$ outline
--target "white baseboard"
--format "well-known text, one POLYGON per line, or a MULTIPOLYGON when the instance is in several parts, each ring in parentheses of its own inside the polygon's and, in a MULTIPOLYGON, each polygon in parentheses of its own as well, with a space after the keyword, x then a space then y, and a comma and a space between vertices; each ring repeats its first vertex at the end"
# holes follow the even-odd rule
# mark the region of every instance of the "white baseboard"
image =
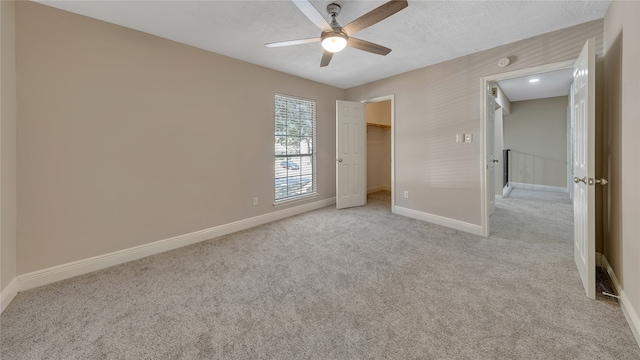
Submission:
POLYGON ((632 304, 618 280, 612 268, 603 254, 601 260, 602 266, 608 274, 613 284, 612 284, 619 298, 622 311, 630 327, 639 347, 640 345, 640 318, 637 311, 634 309, 632 304))
POLYGON ((517 188, 535 190, 548 191, 553 192, 557 192, 568 193, 568 191, 567 187, 562 187, 543 185, 524 183, 513 182, 509 182, 509 186, 512 188, 517 188))
POLYGON ((479 225, 472 224, 436 215, 402 207, 395 206, 393 212, 400 215, 440 225, 473 234, 482 236, 482 227, 479 225))
POLYGON ((391 191, 391 187, 388 185, 380 185, 378 186, 372 187, 367 189, 367 194, 369 194, 380 191, 391 191))
POLYGON ((603 255, 600 253, 596 252, 595 256, 596 266, 599 267, 604 268, 602 260, 603 255))
POLYGON ((31 272, 17 277, 17 290, 21 291, 59 281, 91 272, 164 252, 239 231, 288 217, 335 204, 335 197, 314 202, 288 208, 281 210, 194 232, 114 252, 31 272))
POLYGON ((503 195, 502 193, 503 198, 506 198, 510 194, 513 189, 513 187, 508 186, 504 186, 506 187, 503 187, 503 195))
POLYGON ((1 291, 0 296, 0 314, 4 311, 13 299, 14 299, 18 292, 18 281, 15 277, 5 288, 5 289, 1 291))

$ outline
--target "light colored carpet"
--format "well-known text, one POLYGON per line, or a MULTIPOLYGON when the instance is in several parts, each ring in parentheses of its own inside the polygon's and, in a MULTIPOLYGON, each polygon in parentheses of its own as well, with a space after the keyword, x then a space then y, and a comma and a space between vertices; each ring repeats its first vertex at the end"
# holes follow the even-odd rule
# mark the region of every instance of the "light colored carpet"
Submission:
POLYGON ((0 318, 1 359, 493 359, 640 359, 640 351, 617 303, 586 298, 573 262, 572 247, 571 203, 557 194, 515 190, 510 198, 500 201, 492 222, 492 236, 484 238, 392 214, 388 192, 372 194, 366 207, 338 211, 330 207, 28 291, 19 294, 0 318))

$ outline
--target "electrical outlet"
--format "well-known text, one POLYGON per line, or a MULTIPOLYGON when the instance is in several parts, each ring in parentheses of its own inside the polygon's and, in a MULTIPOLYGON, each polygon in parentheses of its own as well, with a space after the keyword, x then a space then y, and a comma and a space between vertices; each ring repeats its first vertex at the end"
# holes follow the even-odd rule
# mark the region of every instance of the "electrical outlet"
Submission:
POLYGON ((253 200, 253 205, 256 206, 259 204, 259 200, 258 197, 254 197, 253 200))
POLYGON ((404 198, 407 199, 409 198, 409 191, 406 191, 405 189, 404 194, 404 198))

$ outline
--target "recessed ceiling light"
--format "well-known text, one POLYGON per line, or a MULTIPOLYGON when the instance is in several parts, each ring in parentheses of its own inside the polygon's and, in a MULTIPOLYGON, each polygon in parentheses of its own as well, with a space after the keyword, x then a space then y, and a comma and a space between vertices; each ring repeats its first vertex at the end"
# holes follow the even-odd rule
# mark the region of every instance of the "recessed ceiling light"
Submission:
POLYGON ((538 78, 533 78, 529 80, 529 83, 535 83, 540 81, 540 79, 538 78))

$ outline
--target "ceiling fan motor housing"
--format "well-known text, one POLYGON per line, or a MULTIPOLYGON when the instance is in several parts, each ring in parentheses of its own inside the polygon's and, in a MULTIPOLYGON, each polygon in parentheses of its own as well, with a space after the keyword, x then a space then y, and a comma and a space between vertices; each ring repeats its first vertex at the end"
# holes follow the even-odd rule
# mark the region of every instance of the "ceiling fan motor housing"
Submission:
POLYGON ((329 3, 331 4, 327 5, 327 11, 329 15, 333 18, 334 18, 339 15, 340 11, 341 11, 341 7, 339 4, 335 3, 329 3))
POLYGON ((321 40, 323 40, 329 37, 340 37, 345 39, 346 40, 348 39, 348 35, 341 29, 340 28, 336 29, 334 28, 333 30, 327 31, 322 32, 321 36, 321 40))

